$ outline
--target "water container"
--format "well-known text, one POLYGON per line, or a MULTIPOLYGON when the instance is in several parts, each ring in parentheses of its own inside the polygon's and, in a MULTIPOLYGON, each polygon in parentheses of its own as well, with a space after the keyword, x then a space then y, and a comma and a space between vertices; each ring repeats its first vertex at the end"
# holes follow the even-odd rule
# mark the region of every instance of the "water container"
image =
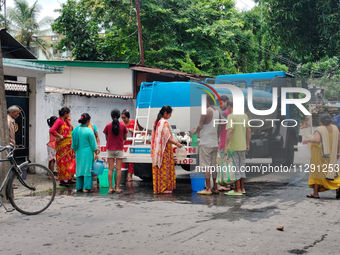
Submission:
POLYGON ((304 163, 309 164, 311 159, 311 149, 309 144, 304 145, 301 143, 299 143, 297 147, 298 149, 297 156, 299 163, 304 163))
POLYGON ((205 175, 203 174, 190 174, 191 182, 191 186, 193 191, 202 191, 205 187, 205 175))
MULTIPOLYGON (((102 187, 100 188, 108 188, 109 186, 108 173, 108 169, 104 169, 103 172, 103 174, 98 176, 100 186, 102 187)), ((115 186, 115 181, 116 171, 114 170, 112 182, 112 185, 115 186)))
POLYGON ((98 159, 95 163, 94 161, 92 168, 93 174, 100 175, 102 175, 104 170, 104 166, 103 161, 99 160, 98 159))
POLYGON ((193 134, 192 135, 192 147, 197 147, 198 146, 197 139, 197 133, 193 134))

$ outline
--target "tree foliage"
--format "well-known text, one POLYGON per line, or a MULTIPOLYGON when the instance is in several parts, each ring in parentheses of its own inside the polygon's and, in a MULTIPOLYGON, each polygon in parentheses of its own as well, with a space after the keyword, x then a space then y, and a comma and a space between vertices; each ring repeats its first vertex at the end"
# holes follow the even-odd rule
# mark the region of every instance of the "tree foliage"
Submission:
MULTIPOLYGON (((234 7, 234 1, 230 0, 149 0, 142 2, 141 17, 143 36, 143 45, 146 65, 163 68, 213 75, 243 72, 254 72, 259 71, 263 56, 257 45, 262 42, 262 34, 259 34, 259 15, 256 11, 247 13, 240 13, 234 7)), ((60 42, 59 49, 72 51, 74 58, 80 60, 89 60, 126 61, 132 63, 140 63, 138 40, 136 12, 134 2, 129 0, 81 0, 77 2, 73 0, 68 0, 59 11, 60 15, 53 24, 54 31, 65 36, 60 42)), ((261 70, 270 70, 274 68, 276 62, 271 58, 261 70)))
POLYGON ((265 10, 271 35, 279 40, 281 45, 293 50, 299 57, 308 58, 312 61, 316 61, 326 56, 334 56, 339 55, 340 51, 340 2, 337 0, 297 0, 267 0, 265 10))
MULTIPOLYGON (((50 30, 50 26, 53 20, 51 17, 45 17, 39 21, 38 20, 39 13, 41 12, 41 7, 36 0, 31 7, 26 0, 14 0, 14 8, 8 8, 8 15, 7 28, 9 28, 9 32, 21 43, 26 46, 27 50, 32 50, 32 46, 34 46, 41 49, 48 58, 50 54, 47 49, 47 45, 45 41, 40 38, 39 36, 43 35, 50 30)), ((0 19, 3 24, 5 20, 2 15, 0 19)))

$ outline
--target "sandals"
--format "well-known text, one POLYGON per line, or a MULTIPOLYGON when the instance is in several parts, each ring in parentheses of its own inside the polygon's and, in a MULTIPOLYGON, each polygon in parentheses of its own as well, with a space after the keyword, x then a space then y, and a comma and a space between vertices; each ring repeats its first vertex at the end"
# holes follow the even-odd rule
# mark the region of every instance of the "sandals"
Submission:
POLYGON ((312 194, 309 194, 305 196, 308 198, 320 199, 320 197, 317 197, 312 194))
POLYGON ((110 190, 109 189, 108 194, 113 194, 117 191, 113 190, 110 190))
POLYGON ((69 187, 69 183, 63 182, 65 181, 60 181, 59 185, 61 186, 68 187, 69 187))
POLYGON ((212 194, 211 190, 210 192, 204 189, 205 190, 199 191, 196 193, 199 195, 212 195, 212 194))
POLYGON ((336 199, 339 199, 340 197, 340 189, 339 187, 336 191, 336 199))
POLYGON ((225 195, 230 196, 243 196, 243 194, 242 193, 238 193, 233 190, 232 191, 225 193, 225 195))
POLYGON ((212 194, 219 194, 219 190, 212 190, 212 194))
POLYGON ((225 187, 221 186, 218 190, 218 191, 223 192, 229 191, 232 189, 229 187, 225 187))

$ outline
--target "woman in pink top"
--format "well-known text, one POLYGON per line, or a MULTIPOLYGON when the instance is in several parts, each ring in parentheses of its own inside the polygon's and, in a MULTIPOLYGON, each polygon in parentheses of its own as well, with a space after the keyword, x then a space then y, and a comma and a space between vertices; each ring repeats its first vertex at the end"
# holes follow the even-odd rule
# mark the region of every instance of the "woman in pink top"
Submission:
MULTIPOLYGON (((53 134, 49 133, 50 137, 50 139, 48 143, 47 144, 47 149, 49 165, 48 165, 50 170, 55 174, 55 169, 56 153, 56 149, 55 151, 56 145, 56 138, 53 134)), ((58 117, 54 116, 53 116, 46 120, 51 129, 58 117)), ((58 180, 58 179, 55 175, 55 179, 58 180)), ((51 179, 52 179, 50 176, 48 177, 51 179)))
POLYGON ((106 145, 108 158, 109 168, 108 178, 109 180, 109 194, 113 194, 114 192, 121 193, 123 192, 119 187, 121 179, 121 168, 124 155, 124 141, 126 140, 128 131, 124 123, 120 123, 118 119, 120 118, 120 112, 117 108, 111 111, 112 123, 107 124, 103 132, 105 134, 107 143, 106 145), (112 182, 114 166, 115 159, 116 161, 116 170, 117 174, 116 183, 116 190, 113 189, 112 182))

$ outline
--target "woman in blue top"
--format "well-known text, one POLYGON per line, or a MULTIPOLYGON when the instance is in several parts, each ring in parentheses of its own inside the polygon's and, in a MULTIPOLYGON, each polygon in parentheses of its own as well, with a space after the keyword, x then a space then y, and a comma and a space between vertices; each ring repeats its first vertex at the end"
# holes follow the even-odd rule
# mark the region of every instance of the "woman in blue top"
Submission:
POLYGON ((76 177, 77 181, 76 186, 77 191, 86 193, 93 192, 92 189, 93 182, 92 177, 92 167, 94 160, 94 151, 97 155, 99 152, 96 142, 95 136, 92 130, 88 126, 90 122, 91 117, 87 113, 83 113, 78 121, 81 125, 75 128, 72 133, 72 147, 75 151, 76 167, 76 177))

